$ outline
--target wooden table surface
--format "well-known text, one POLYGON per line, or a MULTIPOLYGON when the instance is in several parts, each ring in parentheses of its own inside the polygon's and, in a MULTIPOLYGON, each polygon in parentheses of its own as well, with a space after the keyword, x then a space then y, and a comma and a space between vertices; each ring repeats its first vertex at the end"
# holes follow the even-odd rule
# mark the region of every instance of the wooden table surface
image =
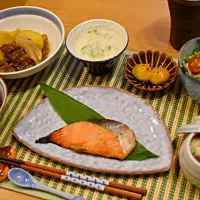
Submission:
MULTIPOLYGON (((104 18, 116 21, 121 24, 125 27, 129 35, 129 44, 127 49, 137 51, 150 49, 165 52, 174 57, 178 57, 178 52, 169 44, 170 22, 170 17, 167 2, 166 0, 128 0, 124 1, 120 0, 111 1, 105 0, 84 0, 86 1, 78 0, 27 0, 6 0, 8 1, 1 2, 0 9, 13 6, 25 5, 38 6, 45 8, 53 12, 60 17, 64 24, 66 32, 66 34, 70 31, 72 27, 85 20, 97 18, 104 18)), ((0 189, 0 199, 3 200, 13 199, 14 200, 38 200, 38 198, 31 197, 26 195, 3 189, 0 189)))

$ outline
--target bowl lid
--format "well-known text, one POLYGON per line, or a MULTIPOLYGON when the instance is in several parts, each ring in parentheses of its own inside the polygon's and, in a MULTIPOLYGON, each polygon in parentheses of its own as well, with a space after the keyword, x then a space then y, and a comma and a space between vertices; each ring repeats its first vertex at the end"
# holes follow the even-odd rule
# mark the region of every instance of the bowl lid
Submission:
POLYGON ((195 116, 193 120, 193 123, 182 125, 184 126, 179 127, 176 131, 178 133, 200 133, 200 116, 195 116))

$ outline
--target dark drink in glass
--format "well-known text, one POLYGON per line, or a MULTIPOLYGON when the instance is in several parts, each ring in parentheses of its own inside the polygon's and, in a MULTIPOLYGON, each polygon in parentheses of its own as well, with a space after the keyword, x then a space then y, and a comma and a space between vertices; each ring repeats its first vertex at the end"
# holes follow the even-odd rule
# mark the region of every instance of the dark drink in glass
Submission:
POLYGON ((200 0, 168 0, 168 4, 170 13, 171 20, 170 41, 171 44, 175 49, 180 50, 180 49, 185 43, 191 39, 196 37, 200 37, 200 0))

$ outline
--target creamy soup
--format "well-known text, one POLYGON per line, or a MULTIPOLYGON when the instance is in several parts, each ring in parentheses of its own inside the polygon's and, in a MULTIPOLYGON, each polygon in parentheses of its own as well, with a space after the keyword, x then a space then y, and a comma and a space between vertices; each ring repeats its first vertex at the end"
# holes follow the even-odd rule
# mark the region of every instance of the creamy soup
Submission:
POLYGON ((104 60, 112 57, 116 55, 122 51, 124 44, 124 43, 117 33, 113 31, 108 30, 101 28, 97 28, 99 29, 92 29, 81 35, 80 36, 77 40, 75 46, 75 50, 79 57, 80 57, 87 60, 104 60))

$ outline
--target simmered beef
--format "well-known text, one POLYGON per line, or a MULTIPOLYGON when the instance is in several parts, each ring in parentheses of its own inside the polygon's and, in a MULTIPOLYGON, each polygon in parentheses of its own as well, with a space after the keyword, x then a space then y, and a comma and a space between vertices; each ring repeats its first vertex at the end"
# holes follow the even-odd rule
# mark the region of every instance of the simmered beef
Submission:
POLYGON ((11 43, 2 45, 0 48, 0 49, 4 54, 4 61, 0 61, 0 72, 10 72, 23 70, 31 67, 35 65, 35 61, 30 58, 25 51, 25 50, 23 47, 17 46, 15 42, 13 42, 11 43))
POLYGON ((16 69, 9 65, 9 63, 4 60, 1 60, 0 63, 0 72, 11 72, 18 71, 16 69))

